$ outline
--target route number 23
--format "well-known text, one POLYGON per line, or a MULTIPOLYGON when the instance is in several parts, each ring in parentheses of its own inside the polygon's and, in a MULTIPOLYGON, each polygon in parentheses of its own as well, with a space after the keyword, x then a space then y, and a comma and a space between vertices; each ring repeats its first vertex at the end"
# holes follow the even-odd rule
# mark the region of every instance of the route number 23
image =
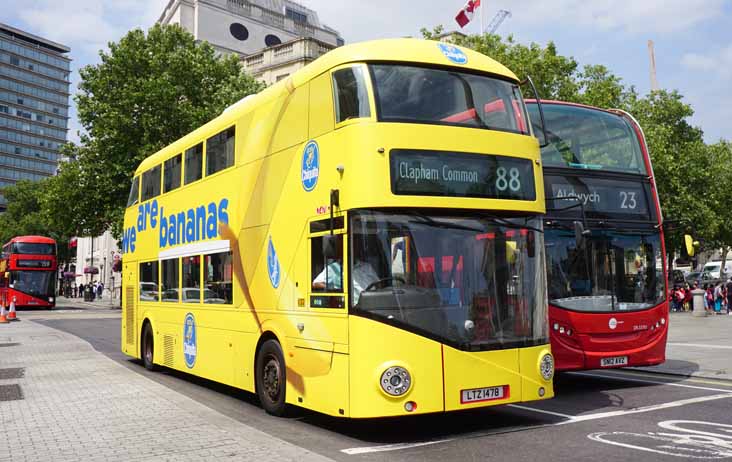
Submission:
POLYGON ((620 195, 621 203, 620 205, 621 209, 636 209, 637 205, 636 196, 636 192, 630 192, 620 191, 620 195))

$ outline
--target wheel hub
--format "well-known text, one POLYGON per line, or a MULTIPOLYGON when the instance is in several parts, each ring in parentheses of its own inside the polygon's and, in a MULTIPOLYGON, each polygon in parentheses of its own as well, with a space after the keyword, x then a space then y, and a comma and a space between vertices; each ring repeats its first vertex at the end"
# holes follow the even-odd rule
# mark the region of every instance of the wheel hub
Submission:
POLYGON ((263 372, 263 382, 264 390, 267 395, 272 401, 276 401, 279 395, 280 389, 280 366, 278 361, 273 358, 269 358, 265 364, 263 372))

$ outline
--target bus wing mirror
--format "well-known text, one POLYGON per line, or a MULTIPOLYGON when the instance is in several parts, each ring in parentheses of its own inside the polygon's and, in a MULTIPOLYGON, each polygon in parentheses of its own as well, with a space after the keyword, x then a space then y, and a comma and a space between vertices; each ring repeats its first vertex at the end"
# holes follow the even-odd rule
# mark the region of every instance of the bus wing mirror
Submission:
POLYGON ((585 242, 586 236, 590 234, 590 231, 585 229, 583 223, 579 221, 574 221, 574 228, 576 243, 576 247, 580 248, 584 246, 585 242))
POLYGON ((699 246, 699 242, 698 241, 694 241, 692 236, 688 234, 685 234, 684 237, 685 249, 688 255, 688 256, 692 257, 695 255, 695 251, 698 246, 699 246))
POLYGON ((339 235, 324 235, 322 243, 322 253, 326 260, 334 258, 338 256, 337 247, 337 243, 339 235))
POLYGON ((537 136, 539 142, 540 148, 544 148, 549 144, 544 115, 541 99, 532 80, 530 76, 527 76, 525 80, 518 85, 522 86, 528 83, 531 88, 535 98, 540 118, 541 128, 541 134, 537 136))

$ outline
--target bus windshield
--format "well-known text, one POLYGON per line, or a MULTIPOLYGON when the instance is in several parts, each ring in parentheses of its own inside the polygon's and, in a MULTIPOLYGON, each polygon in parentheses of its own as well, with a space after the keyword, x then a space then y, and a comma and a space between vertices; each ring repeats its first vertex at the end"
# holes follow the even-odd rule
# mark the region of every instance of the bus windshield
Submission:
POLYGON ((513 348, 546 343, 548 336, 546 325, 547 311, 541 221, 534 217, 511 218, 469 217, 450 215, 426 215, 419 213, 389 213, 374 211, 362 211, 354 214, 351 223, 351 304, 353 311, 419 332, 464 350, 484 350, 513 348))
MULTIPOLYGON (((540 150, 545 167, 556 167, 598 170, 608 170, 628 173, 647 174, 638 138, 630 124, 621 116, 600 110, 568 105, 548 103, 542 105, 546 124, 549 144, 540 150)), ((527 105, 535 130, 541 129, 536 125, 540 119, 537 105, 533 103, 527 105)))
POLYGON ((664 300, 664 282, 661 268, 657 267, 657 261, 661 261, 661 246, 659 233, 639 233, 631 234, 612 231, 594 230, 583 246, 578 248, 574 231, 559 229, 548 229, 545 234, 549 300, 552 305, 577 311, 594 312, 627 311, 644 309, 656 306, 664 300))
POLYGON ((17 254, 25 254, 48 255, 55 255, 55 248, 54 244, 44 243, 36 243, 18 242, 14 242, 12 249, 12 253, 17 254))
POLYGON ((523 101, 518 84, 482 75, 439 69, 413 66, 386 64, 373 64, 369 66, 374 82, 379 121, 453 125, 528 134, 529 130, 523 101))
POLYGON ((10 287, 20 292, 40 298, 45 298, 54 296, 55 282, 54 277, 56 272, 50 271, 12 271, 10 277, 10 287))

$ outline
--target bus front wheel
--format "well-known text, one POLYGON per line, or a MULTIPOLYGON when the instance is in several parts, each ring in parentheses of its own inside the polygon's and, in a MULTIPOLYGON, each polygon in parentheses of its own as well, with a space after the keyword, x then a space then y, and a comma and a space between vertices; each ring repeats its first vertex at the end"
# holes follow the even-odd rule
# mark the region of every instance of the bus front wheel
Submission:
POLYGON ((157 368, 153 361, 154 359, 154 341, 153 332, 150 324, 146 323, 143 329, 142 340, 142 345, 141 349, 142 351, 142 358, 144 367, 150 371, 155 371, 157 368))
POLYGON ((285 398, 286 388, 286 376, 284 356, 280 344, 275 340, 271 339, 264 342, 261 347, 257 356, 256 363, 256 391, 263 408, 268 413, 275 416, 284 416, 286 408, 285 398))

